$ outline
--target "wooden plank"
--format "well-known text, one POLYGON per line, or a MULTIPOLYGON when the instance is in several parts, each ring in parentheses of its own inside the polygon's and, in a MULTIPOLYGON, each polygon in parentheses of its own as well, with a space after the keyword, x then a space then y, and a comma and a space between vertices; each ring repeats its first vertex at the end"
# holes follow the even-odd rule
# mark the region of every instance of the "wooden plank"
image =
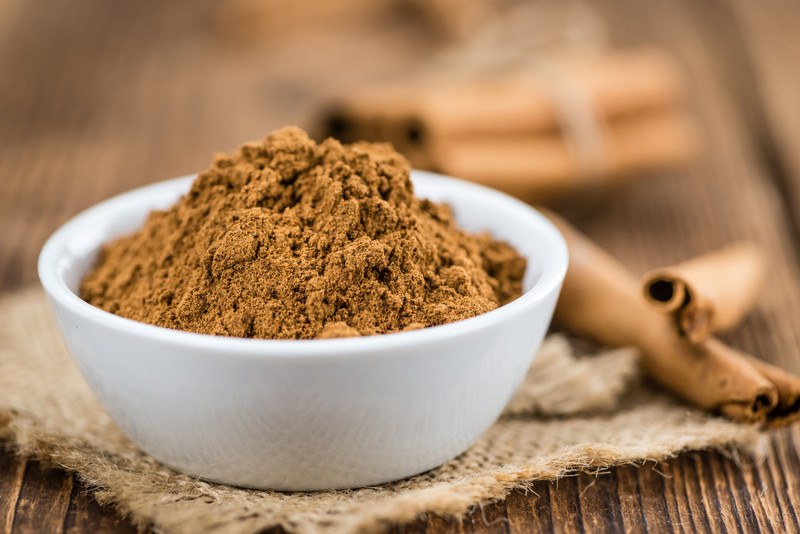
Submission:
POLYGON ((506 512, 508 515, 508 530, 513 534, 541 532, 545 532, 546 526, 534 518, 530 496, 535 503, 540 500, 529 490, 518 489, 510 493, 506 499, 506 512))
POLYGON ((64 529, 64 520, 69 504, 73 486, 72 476, 65 476, 63 472, 56 470, 44 468, 38 461, 28 461, 22 486, 16 506, 12 531, 19 533, 32 533, 39 532, 62 533, 64 529))
POLYGON ((595 475, 583 473, 577 477, 580 506, 583 527, 586 532, 597 532, 601 530, 619 532, 628 531, 623 520, 618 485, 618 477, 614 477, 607 473, 595 475))
POLYGON ((664 465, 664 472, 672 475, 669 479, 673 488, 681 525, 689 532, 707 532, 711 531, 708 517, 699 500, 701 498, 695 472, 684 455, 664 465))
POLYGON ((645 522, 647 532, 675 531, 682 532, 686 530, 679 517, 676 498, 672 490, 671 477, 668 473, 669 469, 669 463, 656 464, 649 462, 636 470, 635 474, 639 491, 638 496, 645 522))
POLYGON ((513 534, 535 534, 553 531, 552 520, 549 513, 547 484, 541 484, 545 488, 524 490, 523 489, 512 491, 506 499, 506 507, 509 523, 509 531, 513 534))
POLYGON ((763 511, 759 503, 753 499, 739 471, 737 476, 729 477, 725 466, 731 462, 720 455, 703 454, 700 460, 703 462, 706 475, 706 485, 712 488, 717 509, 721 514, 721 518, 726 530, 731 531, 742 530, 746 532, 753 532, 762 530, 756 515, 763 511))
POLYGON ((800 62, 800 34, 796 31, 800 17, 800 6, 794 2, 775 2, 762 8, 746 0, 734 0, 730 5, 741 31, 737 33, 742 47, 746 48, 753 75, 747 78, 750 83, 749 92, 745 97, 754 114, 752 124, 753 128, 761 138, 760 148, 764 157, 769 163, 775 177, 782 185, 781 191, 791 213, 796 237, 800 236, 800 102, 797 97, 800 92, 800 71, 796 67, 800 62))
POLYGON ((464 528, 464 532, 486 532, 502 534, 509 534, 509 520, 506 511, 506 503, 503 501, 499 501, 473 507, 463 520, 464 528))
POLYGON ((761 466, 756 467, 750 462, 743 466, 731 459, 726 459, 723 464, 727 477, 732 487, 739 488, 742 494, 742 502, 739 506, 743 509, 752 503, 753 511, 758 530, 769 532, 788 532, 794 530, 794 526, 787 522, 783 510, 790 511, 794 505, 790 503, 786 505, 781 505, 771 483, 768 471, 761 466))
POLYGON ((16 506, 22 484, 26 465, 25 461, 13 455, 8 451, 0 449, 0 534, 7 534, 11 532, 13 523, 16 506))
POLYGON ((774 436, 771 443, 771 450, 766 462, 773 485, 783 505, 782 510, 785 516, 785 523, 793 525, 793 530, 800 532, 800 522, 798 518, 798 514, 800 499, 800 485, 795 477, 787 477, 786 473, 796 473, 800 471, 800 459, 798 459, 798 452, 797 426, 791 430, 791 439, 788 431, 784 431, 774 436))
MULTIPOLYGON (((718 478, 714 476, 716 471, 712 467, 712 463, 720 459, 720 455, 704 452, 700 453, 690 453, 685 460, 690 463, 698 485, 699 497, 693 500, 709 519, 703 523, 709 524, 709 532, 752 532, 752 523, 748 522, 748 518, 744 513, 740 514, 733 500, 730 485, 724 475, 718 478)), ((752 503, 748 503, 747 512, 752 512, 752 503)))
POLYGON ((390 529, 389 532, 395 534, 423 534, 427 531, 427 527, 426 522, 422 517, 418 520, 407 524, 397 525, 390 529))
MULTIPOLYGON (((625 466, 616 470, 610 476, 615 476, 617 485, 616 492, 620 507, 620 513, 625 532, 631 534, 647 533, 647 520, 644 507, 636 469, 631 466, 625 466)), ((661 513, 666 514, 666 509, 663 509, 661 513)))
POLYGON ((554 483, 554 487, 551 488, 550 494, 551 512, 555 529, 566 534, 570 534, 574 533, 578 534, 584 532, 583 523, 583 517, 581 507, 577 477, 567 477, 554 483))
POLYGON ((435 514, 428 514, 424 521, 426 525, 426 531, 430 533, 451 534, 463 534, 464 532, 463 520, 456 518, 445 518, 435 514))
POLYGON ((112 509, 99 505, 96 500, 92 498, 87 489, 73 479, 73 485, 69 504, 64 519, 64 534, 90 534, 94 533, 103 534, 110 533, 127 534, 133 534, 137 532, 137 528, 114 513, 112 509))

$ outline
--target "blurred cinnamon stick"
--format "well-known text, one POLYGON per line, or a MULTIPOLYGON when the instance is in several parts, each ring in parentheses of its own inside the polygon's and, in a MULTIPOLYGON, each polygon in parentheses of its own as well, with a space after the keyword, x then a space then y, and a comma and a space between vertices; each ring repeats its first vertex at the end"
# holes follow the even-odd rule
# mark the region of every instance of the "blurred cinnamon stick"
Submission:
POLYGON ((800 419, 800 377, 793 374, 777 366, 755 357, 748 355, 748 361, 774 385, 778 394, 778 403, 768 415, 768 422, 774 426, 785 425, 800 419))
POLYGON ((696 126, 684 108, 682 81, 679 68, 668 54, 650 48, 576 55, 551 56, 530 61, 526 72, 489 73, 481 77, 430 77, 400 85, 372 88, 357 91, 330 107, 323 119, 325 133, 346 141, 377 140, 391 142, 414 166, 474 180, 541 203, 589 184, 612 183, 643 170, 678 167, 693 157, 698 139, 696 126))
MULTIPOLYGON (((400 126, 392 139, 384 139, 398 144, 455 136, 493 136, 522 135, 554 130, 560 128, 561 114, 553 102, 552 90, 558 90, 559 81, 546 81, 545 76, 537 76, 535 66, 527 73, 486 76, 480 79, 441 80, 412 82, 403 86, 367 89, 353 94, 332 107, 329 113, 339 120, 349 117, 353 109, 359 111, 352 115, 352 122, 360 122, 366 114, 400 126)), ((671 107, 682 99, 682 83, 679 70, 670 56, 657 50, 641 49, 593 54, 586 56, 565 56, 548 60, 548 65, 558 65, 558 70, 584 93, 595 116, 605 121, 649 110, 671 107)))
POLYGON ((657 269, 645 275, 643 281, 645 298, 655 307, 674 316, 679 331, 691 341, 697 343, 707 338, 713 333, 719 332, 738 324, 754 303, 763 285, 766 267, 762 251, 753 244, 743 243, 712 252, 673 266, 657 269))
MULTIPOLYGON (((482 183, 532 202, 543 202, 579 187, 586 178, 582 174, 581 163, 570 143, 558 134, 521 137, 484 137, 454 138, 431 146, 431 154, 426 163, 432 170, 482 183)), ((601 161, 601 167, 594 170, 607 181, 621 181, 639 172, 654 168, 671 168, 686 162, 696 152, 697 144, 693 122, 686 114, 675 112, 661 112, 634 116, 608 125, 603 131, 604 156, 601 161)))
POLYGON ((694 344, 678 334, 670 317, 650 305, 645 299, 635 278, 623 265, 557 216, 548 214, 565 237, 570 253, 570 264, 555 316, 556 322, 570 332, 606 346, 635 346, 641 351, 643 368, 650 377, 697 407, 716 411, 737 421, 782 424, 798 417, 797 377, 736 350, 713 338, 694 344))

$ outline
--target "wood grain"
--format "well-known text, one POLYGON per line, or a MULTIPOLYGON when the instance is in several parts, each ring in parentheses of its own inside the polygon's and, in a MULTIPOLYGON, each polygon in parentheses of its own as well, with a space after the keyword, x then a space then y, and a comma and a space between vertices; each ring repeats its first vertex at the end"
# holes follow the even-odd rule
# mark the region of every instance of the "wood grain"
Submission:
MULTIPOLYGON (((396 6, 358 18, 337 12, 335 23, 309 28, 295 23, 291 34, 272 24, 269 37, 231 42, 229 34, 215 30, 217 2, 206 0, 191 3, 145 1, 122 3, 87 0, 68 2, 0 0, 0 73, 0 102, 0 292, 35 282, 35 257, 47 235, 74 213, 113 194, 150 182, 204 168, 215 150, 228 149, 288 122, 309 125, 317 105, 330 95, 356 85, 411 71, 440 45, 416 11, 396 6)), ((706 146, 698 163, 678 174, 645 176, 607 197, 589 199, 565 212, 583 229, 637 271, 668 264, 745 237, 760 242, 770 255, 770 281, 756 312, 725 339, 733 345, 800 371, 800 269, 800 71, 800 8, 788 2, 752 3, 747 0, 669 1, 604 0, 596 4, 607 21, 614 40, 621 44, 657 44, 674 52, 688 73, 690 105, 702 121, 706 146)), ((771 434, 765 462, 708 452, 686 454, 666 463, 619 467, 601 475, 581 474, 552 484, 541 482, 511 493, 505 501, 477 507, 459 521, 428 515, 392 532, 466 533, 471 532, 800 532, 800 429, 796 427, 771 434)), ((0 451, 0 532, 130 532, 134 528, 94 501, 73 477, 0 451)))
POLYGON ((739 36, 739 45, 745 48, 751 76, 741 78, 750 84, 749 104, 753 107, 751 126, 758 132, 759 142, 757 146, 770 166, 778 187, 789 209, 795 237, 800 236, 800 153, 797 149, 800 130, 800 102, 797 97, 800 86, 800 70, 788 66, 800 64, 800 34, 796 30, 796 21, 800 19, 800 5, 792 2, 778 2, 769 9, 759 9, 751 2, 738 0, 731 3, 733 14, 740 29, 739 36))
POLYGON ((43 468, 38 462, 28 461, 26 468, 21 489, 17 500, 12 531, 25 533, 46 532, 59 533, 64 531, 64 519, 67 514, 73 487, 73 478, 55 470, 43 468))
POLYGON ((107 507, 101 507, 88 491, 77 482, 73 482, 69 505, 66 512, 63 525, 65 534, 72 534, 95 533, 102 534, 106 533, 133 534, 137 529, 107 507))
POLYGON ((25 460, 16 457, 7 451, 3 451, 0 455, 0 533, 5 534, 12 532, 12 530, 17 502, 19 498, 20 491, 22 487, 26 464, 25 460))

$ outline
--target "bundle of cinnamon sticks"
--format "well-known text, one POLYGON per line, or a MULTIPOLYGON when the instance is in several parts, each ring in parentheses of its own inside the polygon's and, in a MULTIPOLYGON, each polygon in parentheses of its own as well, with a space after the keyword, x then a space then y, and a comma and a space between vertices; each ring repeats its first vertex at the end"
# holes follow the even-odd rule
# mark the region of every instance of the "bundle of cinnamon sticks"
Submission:
POLYGON ((483 73, 479 76, 433 76, 402 85, 368 88, 353 93, 328 107, 321 120, 324 133, 346 141, 371 140, 391 142, 414 166, 480 182, 537 203, 591 185, 614 182, 642 171, 682 165, 696 152, 697 140, 694 123, 684 107, 682 76, 671 56, 653 49, 631 50, 559 55, 536 58, 512 72, 483 73))
POLYGON ((764 261, 759 250, 751 245, 738 245, 697 258, 676 266, 652 271, 640 282, 618 261, 557 216, 547 214, 566 238, 570 254, 570 264, 555 316, 556 323, 570 332, 606 346, 634 346, 640 350, 643 369, 652 379, 694 405, 717 412, 738 421, 777 425, 786 424, 800 418, 800 378, 770 363, 727 346, 711 335, 739 322, 754 302, 764 277, 764 261))

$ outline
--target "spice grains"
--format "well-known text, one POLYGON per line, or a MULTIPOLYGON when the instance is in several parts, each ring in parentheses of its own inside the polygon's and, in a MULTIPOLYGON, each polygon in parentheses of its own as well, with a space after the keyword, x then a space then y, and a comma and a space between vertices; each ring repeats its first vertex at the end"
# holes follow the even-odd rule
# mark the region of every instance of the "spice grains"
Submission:
POLYGON ((169 210, 152 212, 140 231, 104 246, 97 263, 81 283, 81 297, 89 303, 126 318, 169 328, 216 335, 279 339, 302 339, 380 334, 449 323, 489 311, 519 295, 526 261, 512 248, 486 234, 474 235, 458 229, 448 206, 415 198, 407 161, 388 145, 360 143, 345 146, 330 138, 317 145, 299 128, 289 127, 272 133, 262 142, 247 144, 231 155, 217 157, 211 168, 199 175, 188 193, 169 210))

